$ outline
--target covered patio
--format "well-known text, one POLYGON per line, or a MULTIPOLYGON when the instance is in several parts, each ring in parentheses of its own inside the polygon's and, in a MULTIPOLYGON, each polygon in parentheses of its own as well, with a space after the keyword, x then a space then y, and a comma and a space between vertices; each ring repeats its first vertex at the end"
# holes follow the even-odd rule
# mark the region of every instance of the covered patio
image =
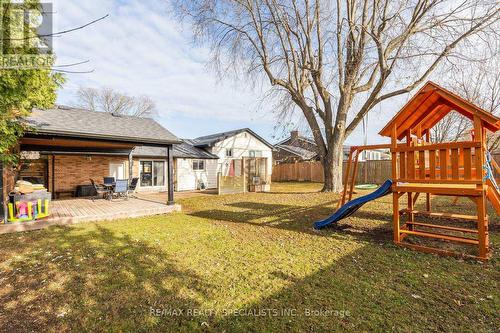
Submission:
MULTIPOLYGON (((52 196, 53 201, 50 205, 50 216, 45 220, 39 220, 34 223, 47 224, 57 224, 140 216, 166 213, 180 209, 174 203, 173 170, 173 145, 179 142, 178 138, 152 119, 116 115, 71 108, 56 108, 47 110, 34 110, 28 121, 32 127, 20 140, 18 148, 23 159, 19 168, 10 172, 2 171, 1 211, 9 201, 9 192, 14 189, 14 183, 19 180, 42 185, 52 196), (97 187, 92 184, 103 184, 104 177, 120 180, 128 181, 127 191, 134 192, 133 179, 145 191, 161 191, 167 194, 164 203, 155 203, 133 198, 126 200, 117 199, 112 201, 100 200, 92 201, 88 196, 95 196, 97 187), (148 160, 133 155, 134 148, 140 146, 160 148, 164 155, 162 159, 148 160)), ((8 226, 7 230, 19 228, 23 230, 33 228, 26 222, 24 226, 8 226)))

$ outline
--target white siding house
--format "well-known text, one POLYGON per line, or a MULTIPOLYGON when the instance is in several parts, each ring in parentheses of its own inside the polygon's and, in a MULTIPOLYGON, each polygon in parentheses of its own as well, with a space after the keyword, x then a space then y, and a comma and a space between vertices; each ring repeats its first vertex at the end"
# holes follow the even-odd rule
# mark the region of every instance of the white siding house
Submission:
MULTIPOLYGON (((265 158, 266 177, 270 181, 272 170, 272 150, 273 146, 249 129, 245 128, 233 131, 210 135, 191 140, 184 138, 182 144, 173 145, 174 171, 174 191, 189 191, 205 189, 216 189, 218 185, 218 172, 225 176, 229 175, 229 171, 232 160, 242 160, 242 158, 265 158)), ((147 147, 136 147, 133 153, 134 158, 138 158, 142 161, 157 161, 158 165, 165 160, 166 153, 163 148, 147 147)), ((162 188, 151 186, 151 190, 163 190, 162 188)), ((153 170, 152 176, 153 180, 156 174, 153 170)))
POLYGON ((240 160, 243 158, 252 158, 257 157, 266 158, 266 167, 268 179, 271 179, 273 161, 272 156, 273 146, 248 128, 237 130, 201 137, 194 140, 197 147, 203 147, 212 154, 218 156, 217 172, 221 172, 222 175, 228 175, 231 162, 231 160, 240 160))
POLYGON ((176 176, 176 191, 184 191, 204 189, 213 189, 217 188, 217 173, 218 161, 215 159, 198 159, 176 158, 175 164, 176 176))
POLYGON ((267 158, 267 165, 268 175, 271 176, 272 170, 272 149, 250 133, 246 132, 242 132, 215 144, 211 151, 211 153, 219 157, 217 171, 225 175, 229 170, 229 161, 232 159, 241 159, 247 157, 262 157, 267 158))

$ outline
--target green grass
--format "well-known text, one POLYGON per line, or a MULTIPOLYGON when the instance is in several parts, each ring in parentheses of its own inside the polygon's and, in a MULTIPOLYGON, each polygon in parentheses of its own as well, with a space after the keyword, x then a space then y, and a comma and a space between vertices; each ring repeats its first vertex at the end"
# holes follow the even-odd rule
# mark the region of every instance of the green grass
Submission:
MULTIPOLYGON (((273 183, 273 193, 196 197, 181 200, 183 212, 163 216, 94 223, 0 236, 0 331, 215 331, 315 332, 332 331, 499 331, 499 266, 496 252, 488 263, 435 256, 416 252, 394 246, 391 241, 391 196, 368 204, 342 223, 342 230, 313 231, 312 222, 333 212, 338 195, 318 193, 321 184, 273 183)), ((494 227, 497 217, 491 221, 491 243, 495 248, 500 238, 494 227)), ((462 199, 458 204, 462 211, 470 210, 469 203, 462 199)), ((435 205, 446 208, 450 203, 440 199, 435 205)))

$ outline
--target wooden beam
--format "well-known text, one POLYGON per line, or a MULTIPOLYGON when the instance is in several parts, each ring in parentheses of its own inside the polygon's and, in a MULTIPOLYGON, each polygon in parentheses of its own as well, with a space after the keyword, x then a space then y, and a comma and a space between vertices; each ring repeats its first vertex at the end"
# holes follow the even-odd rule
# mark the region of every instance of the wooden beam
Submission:
MULTIPOLYGON (((463 220, 472 221, 476 222, 478 220, 477 216, 473 215, 456 214, 452 213, 447 213, 433 212, 425 211, 415 210, 414 209, 413 214, 417 215, 421 215, 440 218, 448 219, 452 219, 463 220)), ((406 210, 401 210, 402 215, 409 212, 406 210)))
POLYGON ((349 153, 348 162, 346 168, 346 173, 344 177, 343 192, 342 197, 338 204, 337 209, 341 207, 341 206, 345 204, 345 200, 347 192, 347 189, 349 185, 349 177, 350 169, 352 161, 353 149, 351 149, 349 153))
POLYGON ((128 156, 128 173, 129 185, 130 187, 131 183, 133 176, 133 157, 132 150, 131 150, 128 156))
POLYGON ((478 226, 478 235, 479 239, 478 243, 479 247, 479 257, 483 258, 487 258, 489 250, 488 224, 488 221, 486 217, 486 204, 485 200, 484 195, 476 199, 477 204, 478 226))
POLYGON ((350 187, 349 198, 348 200, 351 201, 352 199, 352 195, 354 191, 354 186, 356 181, 359 158, 360 151, 357 151, 354 163, 353 171, 353 175, 351 181, 350 187))
POLYGON ((438 99, 436 99, 436 100, 429 109, 431 111, 422 113, 419 117, 415 119, 415 121, 411 124, 410 128, 413 130, 419 127, 421 131, 425 131, 427 128, 423 125, 428 119, 433 117, 444 107, 442 102, 438 99))
POLYGON ((395 243, 399 243, 401 239, 400 238, 401 233, 400 232, 400 215, 398 214, 399 210, 399 197, 400 197, 399 193, 395 192, 393 192, 393 240, 395 243))
POLYGON ((51 178, 52 188, 51 190, 52 194, 52 198, 54 199, 56 198, 55 181, 55 155, 52 155, 51 178))
POLYGON ((410 183, 427 184, 478 184, 482 184, 482 180, 470 180, 458 179, 459 180, 452 179, 417 179, 403 178, 399 178, 395 180, 398 182, 410 183))
POLYGON ((444 195, 453 196, 478 196, 482 195, 483 191, 473 188, 453 188, 441 186, 423 186, 401 185, 396 185, 394 188, 395 191, 402 192, 416 192, 436 194, 446 196, 444 195))
POLYGON ((469 258, 480 259, 485 260, 482 258, 480 258, 476 256, 458 252, 431 247, 403 242, 402 242, 397 245, 401 246, 417 251, 426 253, 437 254, 443 256, 450 256, 458 258, 469 258))
POLYGON ((420 123, 421 119, 427 117, 431 113, 432 113, 442 104, 439 100, 439 95, 431 93, 426 96, 424 100, 412 109, 412 111, 404 121, 398 124, 398 138, 401 139, 403 135, 403 132, 410 131, 416 128, 419 123, 420 123), (429 112, 428 110, 432 110, 429 112))
POLYGON ((407 222, 407 224, 411 224, 415 226, 419 226, 429 228, 433 228, 445 230, 462 232, 465 233, 470 233, 477 234, 479 230, 472 229, 455 227, 431 224, 416 222, 407 222))
POLYGON ((476 245, 480 243, 477 239, 473 239, 464 237, 454 236, 442 234, 418 231, 406 230, 400 230, 401 233, 406 233, 404 234, 419 236, 436 239, 440 239, 455 242, 470 244, 476 245))
POLYGON ((397 152, 420 151, 430 150, 445 149, 450 149, 459 148, 457 149, 466 148, 481 148, 481 143, 474 141, 464 141, 462 142, 456 142, 440 143, 421 146, 413 146, 409 147, 405 145, 399 145, 393 149, 397 152))
POLYGON ((486 122, 487 126, 490 130, 495 131, 499 129, 498 126, 499 119, 490 113, 469 102, 454 94, 444 89, 437 90, 437 92, 440 96, 446 99, 456 107, 457 107, 468 113, 478 117, 486 122))

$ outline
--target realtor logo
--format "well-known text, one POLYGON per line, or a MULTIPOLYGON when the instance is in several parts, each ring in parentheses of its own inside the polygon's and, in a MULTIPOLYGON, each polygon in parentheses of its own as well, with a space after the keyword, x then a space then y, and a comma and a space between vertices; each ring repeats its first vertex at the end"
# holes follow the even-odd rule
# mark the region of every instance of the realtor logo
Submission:
POLYGON ((50 67, 52 63, 52 50, 53 8, 52 3, 43 3, 35 4, 27 2, 8 2, 4 0, 0 0, 0 49, 1 59, 0 68, 7 69, 33 68, 50 67))

